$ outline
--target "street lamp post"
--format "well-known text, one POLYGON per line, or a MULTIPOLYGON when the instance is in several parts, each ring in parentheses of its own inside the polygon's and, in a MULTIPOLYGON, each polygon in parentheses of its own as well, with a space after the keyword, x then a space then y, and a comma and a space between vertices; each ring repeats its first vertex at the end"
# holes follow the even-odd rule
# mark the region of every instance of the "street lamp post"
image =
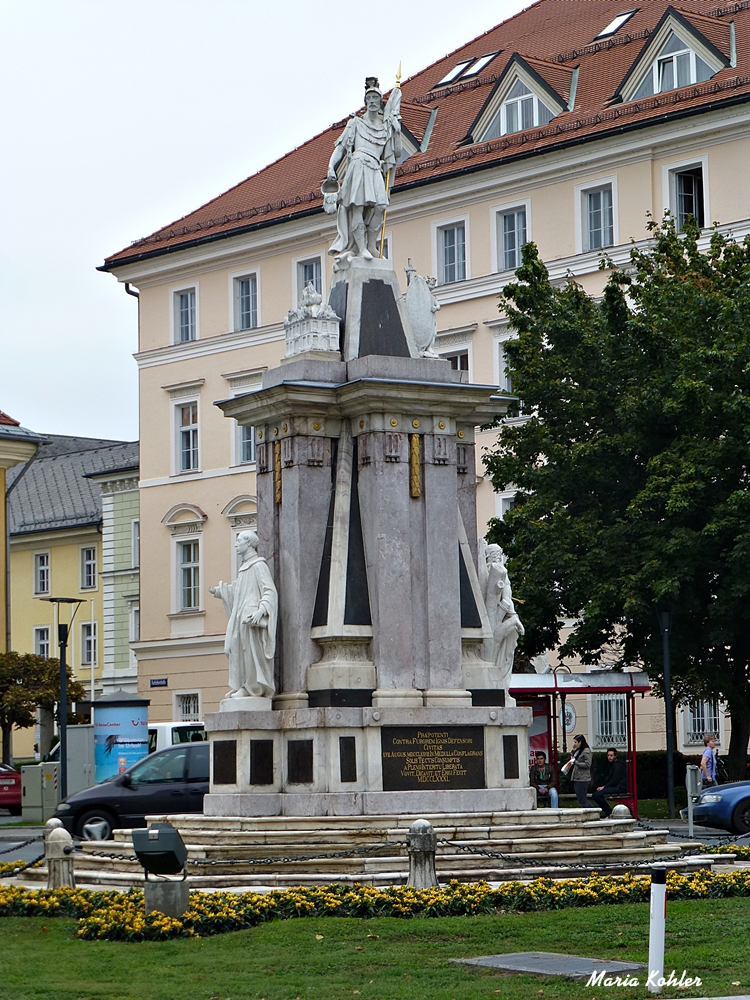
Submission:
POLYGON ((57 597, 45 597, 40 599, 58 606, 64 604, 73 605, 70 623, 66 624, 58 621, 58 632, 59 660, 60 670, 59 675, 60 691, 58 703, 59 707, 59 723, 60 761, 59 765, 60 781, 60 794, 62 799, 67 798, 67 715, 68 711, 67 698, 67 671, 66 654, 70 630, 78 608, 83 601, 75 598, 57 597))
POLYGON ((670 645, 672 618, 672 611, 657 611, 663 640, 663 681, 665 702, 666 724, 667 795, 668 817, 673 820, 675 816, 673 741, 673 713, 671 683, 670 645))

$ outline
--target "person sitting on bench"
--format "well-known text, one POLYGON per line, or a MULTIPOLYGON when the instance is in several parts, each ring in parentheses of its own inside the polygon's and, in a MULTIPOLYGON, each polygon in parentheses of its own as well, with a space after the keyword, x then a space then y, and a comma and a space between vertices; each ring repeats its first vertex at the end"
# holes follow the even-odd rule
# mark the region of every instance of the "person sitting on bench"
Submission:
POLYGON ((548 797, 551 808, 558 808, 558 790, 555 784, 556 780, 552 767, 546 761, 546 753, 540 750, 535 753, 535 762, 531 765, 529 776, 530 785, 536 789, 538 799, 548 797))
POLYGON ((626 764, 625 760, 619 758, 617 750, 610 747, 607 751, 607 758, 609 766, 603 784, 594 791, 592 797, 603 813, 604 818, 608 818, 613 810, 606 800, 606 796, 619 796, 626 795, 628 790, 626 764))

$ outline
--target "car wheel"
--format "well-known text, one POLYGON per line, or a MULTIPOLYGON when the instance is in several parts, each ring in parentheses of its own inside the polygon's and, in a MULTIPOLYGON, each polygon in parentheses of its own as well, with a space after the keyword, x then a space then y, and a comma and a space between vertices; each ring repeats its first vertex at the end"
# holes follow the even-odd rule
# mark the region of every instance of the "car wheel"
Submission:
POLYGON ((22 805, 13 805, 8 807, 9 809, 10 815, 15 816, 22 816, 22 805))
POLYGON ((82 840, 93 841, 103 841, 111 839, 115 823, 113 816, 105 809, 91 809, 81 815, 76 823, 76 833, 82 840))
POLYGON ((745 834, 750 832, 750 798, 740 802, 735 808, 732 815, 732 827, 734 833, 741 834, 745 834))

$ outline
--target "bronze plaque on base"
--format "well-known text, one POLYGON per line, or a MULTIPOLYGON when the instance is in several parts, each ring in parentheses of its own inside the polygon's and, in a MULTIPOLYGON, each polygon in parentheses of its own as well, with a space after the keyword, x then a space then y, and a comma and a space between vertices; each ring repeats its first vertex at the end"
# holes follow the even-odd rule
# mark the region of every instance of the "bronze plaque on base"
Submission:
POLYGON ((484 731, 482 726, 412 726, 408 727, 381 727, 381 742, 384 791, 485 788, 484 745, 484 731))

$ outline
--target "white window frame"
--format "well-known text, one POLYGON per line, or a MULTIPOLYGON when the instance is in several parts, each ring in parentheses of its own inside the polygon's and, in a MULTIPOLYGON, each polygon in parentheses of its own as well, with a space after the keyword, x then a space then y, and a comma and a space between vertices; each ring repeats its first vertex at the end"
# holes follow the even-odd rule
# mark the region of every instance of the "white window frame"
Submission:
POLYGON ((229 313, 231 324, 232 332, 248 332, 259 328, 262 324, 261 313, 261 286, 260 269, 255 265, 240 271, 232 272, 229 276, 229 313), (256 285, 256 324, 243 331, 239 324, 239 281, 254 276, 256 285))
MULTIPOLYGON (((252 470, 257 466, 255 458, 249 462, 242 461, 242 427, 237 420, 233 419, 230 422, 230 466, 252 470)), ((232 397, 240 396, 251 392, 258 391, 262 388, 262 370, 257 370, 242 378, 243 383, 252 377, 255 381, 250 385, 232 386, 232 397)), ((257 454, 257 440, 254 436, 254 455, 257 454)), ((252 435, 256 434, 254 426, 252 435)))
POLYGON ((204 608, 203 581, 204 577, 203 568, 203 555, 202 532, 196 532, 189 534, 182 534, 173 536, 173 603, 174 613, 187 615, 202 613, 204 608), (182 566, 182 544, 198 543, 198 560, 197 564, 198 572, 198 605, 194 607, 183 607, 182 566))
POLYGON ((173 692, 173 719, 177 722, 190 722, 194 721, 199 722, 203 720, 202 693, 200 689, 186 689, 173 692), (196 718, 184 719, 179 712, 180 698, 190 697, 197 698, 198 710, 198 714, 196 718))
POLYGON ((169 288, 170 302, 170 318, 171 344, 183 347, 200 339, 200 304, 199 283, 196 281, 169 288), (177 307, 177 296, 183 292, 187 292, 192 290, 195 295, 195 335, 191 340, 181 341, 179 337, 179 319, 177 307))
POLYGON ((495 383, 500 388, 501 392, 508 393, 512 393, 512 382, 509 386, 505 369, 501 366, 500 359, 500 352, 505 350, 503 345, 516 338, 516 334, 509 330, 505 334, 493 337, 493 360, 494 370, 493 374, 495 383))
POLYGON ((449 360, 451 356, 462 354, 468 355, 468 369, 458 369, 467 371, 469 381, 473 382, 473 361, 472 342, 467 340, 465 343, 455 344, 441 348, 439 337, 433 348, 442 359, 449 360))
POLYGON ((432 273, 438 277, 438 286, 450 286, 460 285, 462 281, 470 280, 471 276, 470 229, 470 218, 468 214, 431 223, 432 263, 432 273), (446 283, 442 280, 443 274, 442 235, 444 230, 458 226, 464 225, 465 251, 465 278, 446 283))
POLYGON ((694 709, 696 705, 701 705, 705 708, 712 705, 716 705, 716 717, 717 725, 715 731, 717 744, 721 746, 724 726, 724 714, 723 705, 720 699, 704 698, 684 705, 681 712, 683 725, 683 735, 682 744, 686 747, 703 747, 703 737, 713 730, 702 728, 700 732, 691 724, 694 717, 694 709))
POLYGON ((95 621, 85 621, 80 623, 80 635, 81 645, 80 654, 82 667, 98 666, 98 635, 97 622, 95 621), (86 630, 91 630, 88 636, 86 630), (91 643, 88 647, 86 643, 91 643))
POLYGON ((704 154, 678 161, 662 164, 662 191, 663 211, 669 211, 677 223, 677 174, 693 169, 701 168, 703 179, 704 229, 709 226, 711 217, 710 210, 708 163, 708 155, 704 154))
POLYGON ((502 87, 496 92, 473 129, 473 141, 477 143, 487 141, 493 141, 508 134, 518 134, 525 129, 512 133, 507 133, 507 115, 506 106, 510 92, 519 81, 528 89, 534 100, 533 128, 545 126, 539 126, 539 103, 544 104, 552 114, 552 120, 568 109, 543 90, 537 81, 520 65, 516 65, 503 82, 502 87), (500 135, 489 138, 488 134, 499 115, 501 124, 500 135))
POLYGON ((176 476, 187 476, 199 474, 202 469, 201 429, 201 414, 200 399, 198 395, 175 399, 172 402, 173 473, 176 476), (183 407, 193 405, 197 407, 197 467, 189 469, 183 469, 181 465, 182 450, 181 445, 181 434, 182 430, 181 417, 181 411, 183 407))
POLYGON ((140 518, 133 518, 131 521, 131 567, 134 569, 140 569, 141 546, 140 541, 140 518))
POLYGON ((327 298, 327 280, 325 255, 320 253, 312 252, 312 253, 301 255, 293 259, 292 264, 293 294, 293 301, 296 305, 300 303, 304 287, 301 276, 301 269, 304 264, 317 260, 320 262, 321 272, 321 293, 324 303, 327 298))
POLYGON ((33 576, 32 581, 33 593, 36 595, 51 594, 51 555, 50 550, 37 551, 32 554, 33 564, 33 576), (47 557, 46 573, 47 581, 47 589, 38 589, 39 575, 39 567, 38 563, 39 557, 47 557))
POLYGON ((46 625, 33 627, 33 646, 34 654, 49 658, 52 650, 52 626, 46 625), (39 647, 41 644, 39 637, 39 632, 47 632, 47 637, 46 639, 47 653, 41 653, 39 647))
MULTIPOLYGON (((603 694, 588 695, 588 708, 590 741, 592 749, 605 749, 609 747, 618 749, 627 748, 627 738, 628 716, 627 697, 625 693, 614 692, 603 694), (600 731, 600 720, 599 707, 601 703, 600 699, 611 699, 624 707, 622 716, 623 726, 621 733, 614 735, 603 735, 600 731)), ((613 730, 616 725, 613 720, 613 730)))
MULTIPOLYGON (((393 264, 393 240, 392 231, 387 231, 384 235, 384 241, 388 250, 388 257, 382 258, 390 260, 393 264)), ((380 241, 380 237, 378 237, 378 245, 380 241)))
POLYGON ((575 186, 574 190, 575 208, 575 229, 576 253, 592 253, 601 254, 619 245, 619 207, 617 174, 598 178, 575 186), (608 184, 611 188, 612 196, 613 230, 613 242, 610 246, 588 250, 588 227, 587 194, 605 188, 608 184))
MULTIPOLYGON (((131 605, 129 612, 129 642, 132 643, 140 641, 141 630, 140 619, 140 608, 138 603, 131 605)), ((129 657, 131 669, 137 669, 137 657, 135 651, 131 648, 129 657)))
POLYGON ((80 546, 79 553, 80 585, 80 591, 96 591, 98 588, 99 571, 98 566, 98 551, 96 545, 80 546), (93 584, 86 584, 86 565, 91 561, 86 559, 85 552, 94 552, 93 565, 93 570, 94 580, 93 584))
POLYGON ((502 273, 507 271, 504 266, 504 252, 500 242, 500 234, 501 220, 503 216, 512 212, 524 209, 526 214, 526 242, 532 241, 531 198, 522 199, 491 207, 490 213, 490 222, 493 235, 491 248, 492 254, 492 265, 493 273, 502 273))
POLYGON ((495 515, 499 520, 503 520, 506 514, 511 507, 514 500, 517 494, 517 490, 506 490, 496 494, 495 501, 495 515))

